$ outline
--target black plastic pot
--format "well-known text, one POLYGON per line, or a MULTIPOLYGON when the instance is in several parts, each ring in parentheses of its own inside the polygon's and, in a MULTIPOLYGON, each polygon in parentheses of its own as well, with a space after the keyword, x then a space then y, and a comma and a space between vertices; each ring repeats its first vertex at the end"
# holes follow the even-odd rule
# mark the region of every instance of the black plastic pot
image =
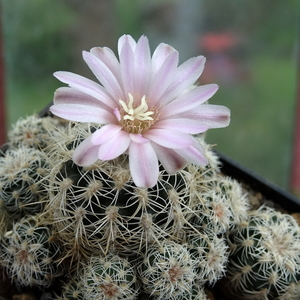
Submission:
POLYGON ((273 183, 258 175, 246 168, 240 164, 221 153, 217 151, 217 154, 220 158, 222 164, 221 171, 225 174, 245 184, 254 191, 260 193, 267 199, 273 202, 281 207, 285 210, 290 213, 295 212, 300 212, 300 199, 293 195, 287 192, 273 183))

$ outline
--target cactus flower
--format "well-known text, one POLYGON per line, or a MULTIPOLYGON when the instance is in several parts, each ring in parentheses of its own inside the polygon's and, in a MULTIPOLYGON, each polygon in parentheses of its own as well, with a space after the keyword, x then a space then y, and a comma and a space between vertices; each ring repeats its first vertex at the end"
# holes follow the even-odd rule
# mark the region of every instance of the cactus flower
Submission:
POLYGON ((69 86, 58 88, 54 96, 54 105, 49 109, 53 114, 71 121, 99 123, 104 125, 80 144, 74 152, 73 159, 76 164, 83 166, 91 165, 97 160, 111 160, 125 153, 129 156, 130 171, 135 184, 140 187, 152 187, 156 184, 159 174, 159 161, 168 173, 172 174, 185 167, 188 162, 203 166, 208 163, 203 146, 191 135, 202 133, 211 128, 218 128, 227 126, 230 121, 230 110, 223 106, 204 103, 214 95, 218 88, 217 84, 210 84, 198 86, 194 85, 204 69, 205 60, 203 56, 194 57, 178 66, 178 52, 168 44, 160 43, 151 56, 148 40, 144 35, 136 42, 130 35, 123 35, 118 42, 118 59, 110 48, 93 47, 89 52, 83 50, 83 58, 101 84, 95 82, 79 75, 63 71, 55 72, 54 76, 69 86))

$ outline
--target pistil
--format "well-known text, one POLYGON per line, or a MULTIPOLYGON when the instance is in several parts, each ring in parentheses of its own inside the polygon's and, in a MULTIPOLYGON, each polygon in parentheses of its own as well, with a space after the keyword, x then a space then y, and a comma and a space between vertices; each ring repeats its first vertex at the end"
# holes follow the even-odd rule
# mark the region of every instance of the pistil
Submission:
POLYGON ((126 103, 122 100, 118 100, 122 108, 120 112, 119 120, 124 129, 125 130, 131 133, 142 133, 148 130, 154 122, 153 116, 155 112, 149 109, 147 104, 145 95, 141 98, 139 106, 135 107, 134 102, 134 98, 132 94, 128 92, 128 102, 126 103))

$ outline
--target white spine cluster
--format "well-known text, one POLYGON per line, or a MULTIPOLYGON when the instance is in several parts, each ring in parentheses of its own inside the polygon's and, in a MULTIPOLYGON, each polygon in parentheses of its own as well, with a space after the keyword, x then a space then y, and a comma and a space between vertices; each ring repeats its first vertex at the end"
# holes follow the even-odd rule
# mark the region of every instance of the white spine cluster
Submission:
POLYGON ((53 280, 62 274, 61 269, 57 262, 61 249, 59 244, 57 244, 55 236, 49 226, 39 225, 37 218, 29 216, 30 217, 25 217, 18 222, 14 223, 11 231, 6 232, 2 240, 2 243, 0 247, 0 262, 6 269, 9 275, 17 286, 30 287, 38 286, 39 288, 50 286, 53 280))
POLYGON ((153 246, 148 249, 139 267, 139 276, 141 280, 144 291, 154 296, 159 300, 166 299, 177 299, 183 295, 190 292, 196 277, 195 262, 192 258, 186 246, 170 241, 165 240, 160 246, 153 246))
POLYGON ((248 220, 229 233, 229 241, 231 250, 228 267, 228 277, 237 293, 242 295, 248 299, 284 299, 288 299, 292 295, 295 288, 295 284, 300 280, 300 230, 294 219, 289 215, 280 213, 268 208, 262 208, 258 210, 251 212, 248 220))
POLYGON ((82 283, 83 299, 113 300, 124 299, 132 300, 136 299, 139 292, 135 270, 127 259, 111 254, 105 256, 93 256, 84 268, 82 278, 82 283))

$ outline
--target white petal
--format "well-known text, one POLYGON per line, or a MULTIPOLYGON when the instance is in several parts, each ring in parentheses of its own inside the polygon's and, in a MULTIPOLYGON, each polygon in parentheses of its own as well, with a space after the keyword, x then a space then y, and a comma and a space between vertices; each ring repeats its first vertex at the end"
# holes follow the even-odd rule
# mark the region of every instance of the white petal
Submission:
POLYGON ((168 57, 164 60, 161 66, 156 72, 156 74, 152 74, 152 79, 150 84, 148 96, 149 106, 156 105, 159 100, 169 86, 172 80, 177 67, 178 63, 179 56, 177 51, 175 51, 170 53, 168 57))
POLYGON ((124 34, 126 35, 121 36, 118 41, 118 52, 120 57, 120 53, 121 53, 125 43, 128 43, 130 46, 133 52, 135 50, 136 44, 135 40, 129 35, 128 35, 124 34))
POLYGON ((156 154, 150 142, 146 143, 137 143, 131 142, 129 148, 129 162, 131 174, 135 184, 139 187, 151 188, 157 183, 159 172, 158 162, 156 154))
POLYGON ((119 133, 119 131, 123 128, 119 125, 115 124, 108 124, 95 131, 92 135, 91 142, 95 145, 99 145, 105 143, 109 140, 114 136, 119 133))
POLYGON ((92 106, 87 105, 73 104, 57 104, 50 107, 50 111, 55 115, 60 117, 71 121, 84 122, 93 122, 103 124, 116 122, 116 117, 112 114, 104 109, 92 106))
MULTIPOLYGON (((121 50, 120 55, 120 69, 123 86, 125 93, 129 93, 133 93, 134 89, 134 53, 131 47, 129 42, 125 42, 121 50)), ((129 96, 126 94, 125 97, 129 96)), ((126 99, 122 99, 120 100, 124 100, 126 99)))
POLYGON ((170 54, 176 52, 178 53, 173 47, 167 44, 163 43, 162 43, 158 45, 158 46, 155 50, 152 56, 152 73, 155 75, 161 67, 164 62, 170 54))
POLYGON ((119 83, 121 82, 120 79, 120 64, 117 58, 114 53, 110 48, 104 47, 95 47, 91 49, 90 52, 105 64, 111 71, 117 79, 119 83))
POLYGON ((115 158, 119 156, 125 152, 127 150, 130 143, 130 138, 128 133, 124 131, 119 131, 119 132, 106 142, 100 145, 99 147, 98 154, 98 158, 105 161, 106 160, 110 160, 115 158))
POLYGON ((133 142, 138 143, 142 143, 149 142, 149 139, 144 138, 142 135, 143 134, 130 134, 130 137, 133 142))
POLYGON ((144 36, 140 36, 142 37, 138 40, 134 54, 134 92, 142 97, 142 96, 147 94, 148 92, 148 88, 150 79, 151 63, 151 56, 149 44, 148 39, 144 36))
POLYGON ((172 117, 175 119, 178 117, 179 118, 183 118, 193 120, 197 120, 199 123, 199 125, 206 126, 209 128, 219 128, 228 126, 230 122, 230 111, 227 107, 219 105, 204 104, 193 110, 185 112, 181 114, 172 117))
POLYGON ((165 105, 179 95, 184 93, 194 84, 201 74, 204 68, 205 63, 205 59, 203 56, 199 56, 190 59, 185 62, 178 67, 176 72, 174 75, 174 79, 167 90, 164 94, 161 101, 163 105, 165 105))
POLYGON ((93 107, 97 107, 109 111, 107 112, 111 112, 111 108, 102 102, 95 98, 76 89, 69 87, 60 87, 55 91, 54 96, 54 100, 53 98, 54 105, 63 104, 76 104, 87 105, 93 107))
POLYGON ((186 148, 178 149, 173 150, 175 151, 185 159, 190 162, 200 166, 205 166, 208 164, 208 160, 205 155, 205 151, 203 147, 199 144, 193 144, 195 145, 186 148))
POLYGON ((209 129, 209 127, 198 119, 182 118, 169 118, 171 119, 167 119, 159 121, 153 126, 152 125, 152 129, 160 128, 161 129, 174 130, 190 134, 195 134, 202 133, 209 129))
POLYGON ((98 99, 107 105, 112 108, 115 108, 116 104, 115 100, 109 94, 102 86, 95 82, 82 76, 78 75, 74 73, 62 71, 54 72, 54 76, 62 82, 67 84, 71 87, 76 89, 97 99, 98 99))
POLYGON ((93 145, 91 142, 91 136, 90 136, 81 143, 75 150, 73 154, 73 160, 77 165, 82 166, 88 166, 92 164, 98 160, 98 146, 93 145))
POLYGON ((160 118, 164 118, 181 113, 188 110, 192 110, 198 106, 205 102, 209 99, 215 94, 218 89, 218 84, 208 84, 206 85, 199 86, 190 90, 186 93, 180 96, 162 108, 160 118))
POLYGON ((179 170, 183 169, 187 164, 188 163, 186 159, 185 159, 180 155, 172 149, 166 148, 154 143, 152 143, 152 145, 157 155, 159 160, 163 166, 166 171, 170 174, 173 174, 179 170))
POLYGON ((194 144, 194 139, 190 136, 187 134, 177 131, 173 130, 161 129, 151 129, 143 134, 144 137, 164 147, 174 149, 185 148, 194 144))
POLYGON ((83 51, 82 56, 83 54, 83 58, 96 77, 101 83, 112 97, 117 100, 119 99, 123 96, 123 92, 121 87, 118 81, 111 70, 100 60, 95 56, 87 51, 83 51))

